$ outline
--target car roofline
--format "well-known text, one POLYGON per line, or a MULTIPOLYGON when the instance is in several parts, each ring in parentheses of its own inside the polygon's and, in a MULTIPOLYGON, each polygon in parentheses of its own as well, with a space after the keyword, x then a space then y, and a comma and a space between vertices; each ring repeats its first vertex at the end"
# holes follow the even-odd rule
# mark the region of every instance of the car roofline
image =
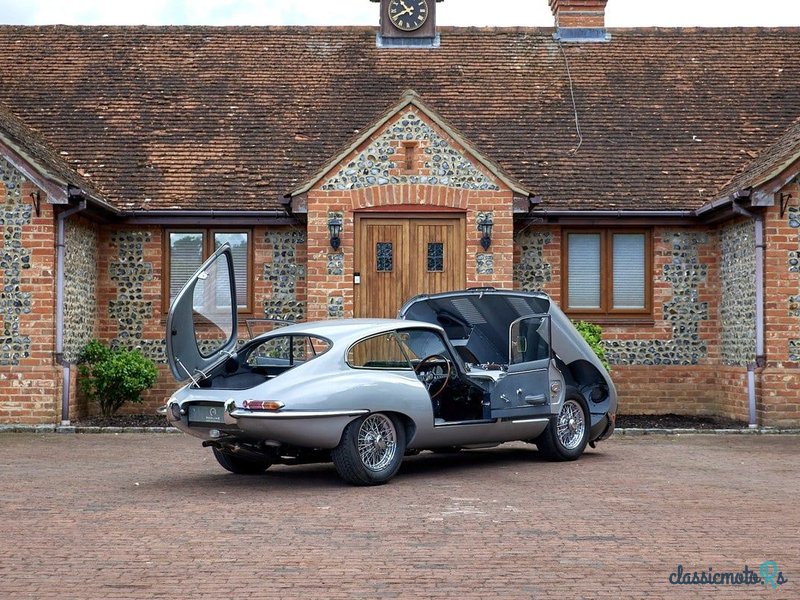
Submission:
POLYGON ((345 319, 341 320, 325 320, 291 324, 255 337, 249 342, 284 335, 306 335, 324 338, 335 344, 345 343, 350 344, 361 339, 383 333, 402 329, 417 328, 423 328, 439 332, 444 334, 443 329, 438 325, 426 322, 398 319, 345 319))

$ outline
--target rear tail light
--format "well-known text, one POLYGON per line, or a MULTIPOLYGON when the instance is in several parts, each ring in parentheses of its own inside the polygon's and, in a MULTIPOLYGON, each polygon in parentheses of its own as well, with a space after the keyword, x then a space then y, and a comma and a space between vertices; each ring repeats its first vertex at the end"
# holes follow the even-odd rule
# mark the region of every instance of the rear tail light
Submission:
POLYGON ((285 405, 281 402, 275 401, 245 400, 243 403, 243 408, 248 410, 257 411, 276 411, 281 409, 285 405))

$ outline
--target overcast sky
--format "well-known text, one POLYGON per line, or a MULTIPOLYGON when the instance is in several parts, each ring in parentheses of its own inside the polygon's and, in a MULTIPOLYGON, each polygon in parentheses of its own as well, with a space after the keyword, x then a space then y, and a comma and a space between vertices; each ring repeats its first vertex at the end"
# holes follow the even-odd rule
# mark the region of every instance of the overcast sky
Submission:
MULTIPOLYGON (((364 0, 38 0, 0 0, 0 24, 142 24, 157 25, 180 24, 217 25, 373 25, 378 22, 378 5, 364 0)), ((608 0, 607 23, 608 27, 653 26, 800 26, 800 2, 796 0, 608 0)), ((439 23, 443 25, 474 26, 552 26, 553 20, 546 0, 446 0, 437 7, 439 23)))

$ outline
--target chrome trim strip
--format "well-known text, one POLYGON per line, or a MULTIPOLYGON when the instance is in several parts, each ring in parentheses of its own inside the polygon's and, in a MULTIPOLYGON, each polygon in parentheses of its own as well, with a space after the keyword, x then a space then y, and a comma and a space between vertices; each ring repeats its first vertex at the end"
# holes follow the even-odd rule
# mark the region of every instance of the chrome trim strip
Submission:
POLYGON ((517 371, 511 371, 513 372, 506 371, 506 376, 521 374, 541 373, 541 372, 549 370, 549 364, 547 367, 532 369, 523 370, 517 371))
POLYGON ((528 419, 514 420, 510 421, 515 424, 535 423, 540 422, 549 422, 549 418, 534 418, 532 419, 528 419))
POLYGON ((259 411, 251 411, 236 408, 228 413, 234 418, 248 418, 269 419, 282 420, 337 417, 356 416, 367 414, 371 411, 364 409, 344 411, 281 411, 277 412, 259 411))
POLYGON ((440 423, 434 422, 434 428, 440 428, 458 426, 483 425, 497 422, 497 419, 493 419, 488 419, 473 420, 463 421, 456 421, 442 422, 440 423))

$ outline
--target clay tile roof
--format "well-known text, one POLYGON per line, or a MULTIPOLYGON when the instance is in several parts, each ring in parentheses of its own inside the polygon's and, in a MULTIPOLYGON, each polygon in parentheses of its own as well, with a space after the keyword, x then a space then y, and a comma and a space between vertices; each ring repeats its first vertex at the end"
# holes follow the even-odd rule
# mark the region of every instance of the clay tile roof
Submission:
POLYGON ((519 184, 542 197, 544 208, 693 209, 716 197, 720 189, 793 122, 800 106, 800 29, 611 29, 611 42, 563 45, 563 55, 550 29, 442 28, 440 49, 378 49, 373 28, 263 27, 1 27, 0 32, 0 99, 87 174, 109 200, 122 209, 277 209, 283 196, 311 178, 348 141, 373 122, 409 88, 416 90, 429 106, 519 184), (571 90, 574 94, 582 140, 579 146, 571 90))
POLYGON ((52 188, 59 196, 53 199, 59 202, 66 201, 68 193, 67 186, 71 185, 84 191, 101 204, 105 204, 100 194, 93 183, 71 165, 66 158, 58 153, 45 139, 40 133, 30 127, 12 113, 7 107, 0 103, 0 141, 13 152, 42 178, 52 183, 52 188))
MULTIPOLYGON (((800 118, 791 126, 772 144, 761 153, 739 173, 732 178, 720 191, 719 198, 723 198, 745 192, 769 182, 783 174, 790 167, 800 160, 800 118)), ((796 171, 791 173, 792 178, 796 173, 796 171)), ((778 187, 782 186, 780 181, 778 187)))

